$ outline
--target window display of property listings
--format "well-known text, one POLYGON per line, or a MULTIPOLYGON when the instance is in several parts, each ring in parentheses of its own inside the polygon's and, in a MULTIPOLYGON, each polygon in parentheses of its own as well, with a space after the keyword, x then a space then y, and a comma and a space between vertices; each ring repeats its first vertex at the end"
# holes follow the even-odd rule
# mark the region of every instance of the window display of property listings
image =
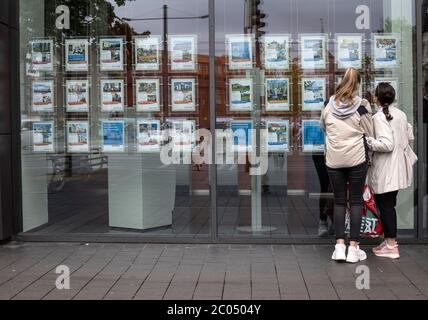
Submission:
MULTIPOLYGON (((92 126, 99 127, 99 122, 94 123, 91 115, 98 111, 96 119, 112 117, 123 117, 129 112, 145 114, 150 118, 163 114, 180 117, 184 114, 195 116, 198 112, 198 100, 199 82, 195 74, 198 63, 198 35, 171 35, 168 40, 167 51, 163 51, 162 37, 158 35, 134 36, 129 41, 123 36, 91 38, 66 38, 63 43, 56 43, 54 39, 34 39, 29 42, 29 59, 27 73, 31 81, 31 112, 42 116, 55 123, 56 115, 69 113, 68 120, 84 120, 92 126), (162 69, 170 70, 171 76, 165 78, 162 69), (54 76, 61 74, 61 79, 54 76)), ((366 90, 371 90, 381 82, 388 82, 396 89, 398 99, 400 90, 399 78, 394 74, 400 63, 400 42, 398 34, 373 34, 371 39, 365 39, 363 34, 338 34, 330 40, 326 34, 299 34, 295 42, 290 34, 276 34, 257 38, 248 34, 227 34, 224 39, 226 57, 224 67, 226 74, 226 115, 248 115, 261 106, 265 116, 289 116, 297 114, 317 120, 326 100, 340 81, 345 70, 351 67, 360 70, 366 66, 363 57, 370 55, 371 83, 362 83, 360 90, 361 96, 366 90), (297 79, 290 70, 290 55, 294 45, 301 71, 297 79), (263 83, 256 83, 251 72, 257 62, 264 71, 263 83), (336 70, 335 79, 331 79, 329 71, 332 63, 336 70), (256 90, 260 90, 262 101, 256 101, 256 90), (334 62, 327 55, 333 53, 334 62)), ((118 139, 124 138, 125 133, 118 129, 119 123, 101 122, 107 127, 99 128, 89 135, 89 126, 86 131, 80 121, 78 133, 85 131, 84 144, 78 147, 65 143, 64 150, 75 152, 90 152, 89 146, 97 146, 105 152, 125 150, 125 140, 105 146, 104 141, 113 142, 111 136, 106 140, 105 130, 114 130, 118 139), (103 135, 96 137, 94 143, 90 141, 98 131, 103 135)), ((302 152, 320 151, 322 139, 314 134, 313 123, 304 119, 299 135, 302 152), (315 138, 315 143, 308 143, 315 138)), ((143 123, 135 118, 131 126, 134 133, 130 135, 136 141, 128 141, 136 146, 135 151, 158 150, 158 146, 151 148, 141 145, 143 123)), ((64 128, 57 128, 56 132, 64 131, 66 135, 75 134, 76 129, 64 124, 64 128)), ((44 148, 33 146, 33 150, 53 152, 54 143, 44 148)), ((293 133, 288 127, 295 125, 293 117, 287 118, 287 136, 293 133)), ((165 121, 159 118, 155 131, 160 129, 165 121)), ((287 138, 286 149, 293 148, 288 143, 294 139, 287 138)), ((271 131, 275 122, 268 122, 271 131)), ((52 141, 55 130, 50 130, 52 141)), ((41 139, 32 138, 34 144, 41 139)))

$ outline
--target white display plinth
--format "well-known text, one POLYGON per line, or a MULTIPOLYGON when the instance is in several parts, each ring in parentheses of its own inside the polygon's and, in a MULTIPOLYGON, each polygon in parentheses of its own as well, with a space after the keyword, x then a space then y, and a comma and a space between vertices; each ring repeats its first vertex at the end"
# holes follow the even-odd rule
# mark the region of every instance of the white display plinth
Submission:
POLYGON ((176 169, 174 165, 164 166, 160 161, 159 154, 139 154, 135 155, 124 154, 116 155, 109 155, 108 160, 109 213, 109 227, 143 230, 171 225, 172 223, 172 214, 175 202, 176 176, 176 169))
POLYGON ((22 185, 23 233, 48 223, 48 184, 47 180, 48 166, 48 162, 46 154, 25 154, 22 158, 22 185))
POLYGON ((269 155, 268 162, 268 170, 265 176, 263 176, 262 183, 263 185, 267 185, 271 187, 278 187, 287 188, 287 155, 281 156, 277 154, 269 155))

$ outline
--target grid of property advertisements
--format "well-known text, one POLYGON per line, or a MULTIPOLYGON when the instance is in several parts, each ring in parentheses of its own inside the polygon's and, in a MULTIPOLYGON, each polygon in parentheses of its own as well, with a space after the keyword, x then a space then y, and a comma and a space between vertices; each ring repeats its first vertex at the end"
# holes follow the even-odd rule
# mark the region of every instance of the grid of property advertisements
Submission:
POLYGON ((196 119, 188 116, 197 113, 197 35, 178 35, 169 37, 167 63, 163 61, 162 41, 160 36, 135 36, 129 43, 124 36, 101 37, 91 42, 90 38, 68 38, 61 44, 56 44, 54 39, 33 39, 29 45, 29 61, 27 71, 31 85, 31 106, 28 113, 34 118, 48 119, 32 122, 32 152, 52 153, 63 150, 70 153, 87 153, 95 149, 101 152, 159 152, 161 141, 168 137, 161 136, 161 128, 168 128, 171 136, 175 137, 181 147, 193 146, 195 139, 192 134, 196 131, 196 119), (64 137, 64 144, 59 143, 59 136, 64 137), (168 113, 164 113, 164 106, 169 109, 168 113), (130 46, 133 52, 129 55, 130 46), (168 64, 167 71, 163 66, 168 64), (66 135, 60 134, 63 129, 66 135), (59 63, 61 55, 63 63, 59 63))
MULTIPOLYGON (((161 133, 162 127, 171 129, 181 147, 194 147, 196 139, 194 132, 198 126, 198 35, 169 35, 167 45, 160 36, 134 36, 129 43, 123 36, 100 37, 94 40, 89 38, 67 38, 60 44, 48 38, 30 40, 27 68, 27 74, 31 80, 31 102, 28 113, 39 116, 39 120, 32 122, 32 152, 52 152, 87 153, 96 147, 102 152, 158 152, 164 137, 161 133), (56 143, 61 130, 64 134, 64 146, 56 143)), ((257 40, 251 34, 229 34, 225 38, 226 55, 224 61, 226 78, 223 122, 233 131, 248 132, 254 125, 251 115, 255 109, 260 110, 263 117, 263 125, 268 131, 268 151, 273 152, 290 152, 291 130, 294 135, 298 135, 302 152, 315 153, 324 151, 324 135, 319 125, 319 117, 326 101, 346 69, 352 67, 362 71, 364 81, 360 94, 364 96, 364 89, 371 90, 380 82, 390 82, 399 91, 399 82, 396 71, 399 67, 399 36, 392 34, 374 34, 370 40, 359 34, 337 34, 333 40, 325 34, 301 34, 298 39, 292 40, 289 34, 267 35, 257 40), (263 70, 262 83, 255 83, 252 71, 256 68, 263 70), (298 52, 299 60, 292 59, 290 52, 298 52), (299 114, 298 123, 290 116, 299 114), (368 43, 372 49, 367 53, 368 43), (260 101, 256 101, 255 96, 260 96, 260 101)), ((252 143, 249 137, 244 143, 252 143)))
POLYGON ((319 119, 325 103, 334 92, 336 87, 340 82, 346 69, 352 67, 358 69, 363 77, 359 94, 364 98, 369 98, 375 87, 381 82, 389 82, 395 89, 399 98, 399 80, 397 74, 400 63, 399 56, 400 40, 398 35, 388 34, 373 34, 370 40, 362 34, 336 34, 333 39, 329 39, 327 34, 300 34, 298 38, 293 40, 290 34, 270 34, 256 40, 253 35, 226 35, 226 43, 227 63, 225 80, 228 94, 227 109, 229 117, 221 118, 220 127, 244 132, 254 127, 254 119, 249 119, 254 111, 260 111, 262 118, 262 127, 267 129, 267 150, 272 153, 290 153, 296 143, 302 153, 324 153, 325 133, 321 130, 319 119), (256 69, 262 70, 262 82, 257 82, 250 71, 256 69), (255 90, 260 90, 261 100, 255 99, 255 90), (241 118, 246 115, 247 119, 241 118))

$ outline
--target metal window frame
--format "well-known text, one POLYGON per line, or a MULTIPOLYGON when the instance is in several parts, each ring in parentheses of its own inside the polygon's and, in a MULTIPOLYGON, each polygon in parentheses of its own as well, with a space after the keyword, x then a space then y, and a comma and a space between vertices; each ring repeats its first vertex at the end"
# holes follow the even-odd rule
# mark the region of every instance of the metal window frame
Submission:
POLYGON ((22 231, 22 183, 21 160, 21 121, 20 98, 20 29, 19 18, 20 10, 19 1, 9 1, 9 10, 11 24, 9 26, 10 33, 15 33, 10 35, 10 47, 7 49, 10 51, 11 61, 10 87, 11 111, 11 135, 12 183, 12 191, 11 206, 12 210, 11 214, 12 226, 12 234, 15 235, 22 231))
POLYGON ((422 8, 423 8, 423 0, 415 0, 416 26, 416 73, 417 77, 416 82, 417 108, 417 151, 419 160, 417 166, 417 203, 416 236, 418 240, 424 239, 424 200, 426 193, 426 186, 425 157, 424 147, 425 138, 424 140, 423 105, 423 89, 424 85, 423 72, 423 68, 422 64, 423 60, 423 37, 422 30, 424 15, 422 8))
MULTIPOLYGON (((208 0, 209 10, 209 78, 210 124, 212 141, 211 142, 211 151, 212 159, 215 159, 216 149, 216 82, 215 43, 215 0, 208 0)), ((218 236, 217 203, 217 168, 216 164, 212 163, 209 166, 210 180, 209 178, 210 183, 211 217, 210 216, 211 223, 210 234, 212 242, 218 242, 218 236)))

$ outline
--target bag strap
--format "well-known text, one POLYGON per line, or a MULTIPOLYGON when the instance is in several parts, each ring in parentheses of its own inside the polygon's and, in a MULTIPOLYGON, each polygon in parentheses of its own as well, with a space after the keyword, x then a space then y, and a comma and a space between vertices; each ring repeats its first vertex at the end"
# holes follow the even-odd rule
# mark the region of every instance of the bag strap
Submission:
POLYGON ((359 108, 357 110, 358 114, 361 116, 368 114, 369 112, 366 107, 366 105, 365 107, 362 103, 359 108))

